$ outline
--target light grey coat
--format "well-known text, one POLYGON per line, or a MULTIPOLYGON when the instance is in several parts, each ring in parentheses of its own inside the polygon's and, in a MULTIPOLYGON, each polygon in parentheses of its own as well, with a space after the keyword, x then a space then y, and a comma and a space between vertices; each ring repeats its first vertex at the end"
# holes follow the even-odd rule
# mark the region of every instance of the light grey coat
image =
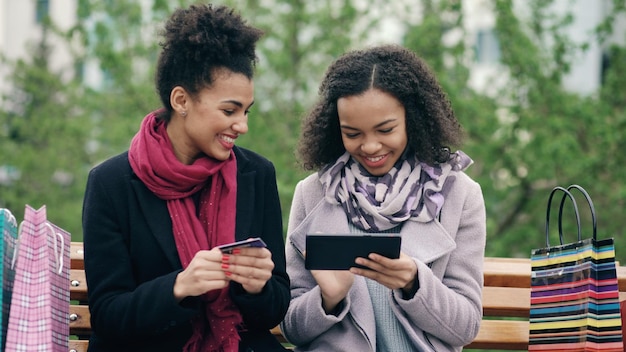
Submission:
MULTIPOLYGON (((404 301, 400 290, 392 290, 388 298, 394 313, 418 351, 461 351, 463 346, 471 342, 477 335, 482 317, 481 297, 483 282, 483 263, 486 234, 486 217, 481 187, 464 173, 453 171, 446 182, 452 182, 452 186, 443 186, 445 201, 439 220, 423 223, 409 221, 404 224, 401 230, 403 252, 414 259, 418 268, 419 289, 413 298, 404 301)), ((326 315, 322 307, 320 289, 310 272, 304 268, 305 234, 310 233, 350 233, 346 215, 340 205, 324 201, 321 184, 316 173, 299 182, 296 187, 289 219, 286 247, 287 270, 291 280, 292 301, 281 326, 286 339, 297 346, 296 351, 375 351, 376 345, 375 317, 365 279, 357 275, 338 315, 326 315)))

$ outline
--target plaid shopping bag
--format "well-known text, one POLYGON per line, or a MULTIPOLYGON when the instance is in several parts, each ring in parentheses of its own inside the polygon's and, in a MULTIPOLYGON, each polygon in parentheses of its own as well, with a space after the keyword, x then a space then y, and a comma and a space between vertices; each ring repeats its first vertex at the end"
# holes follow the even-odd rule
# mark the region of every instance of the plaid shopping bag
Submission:
POLYGON ((70 234, 46 220, 46 206, 36 210, 27 205, 19 239, 15 269, 15 276, 7 336, 6 351, 24 351, 67 352, 69 333, 69 296, 70 234))
POLYGON ((13 214, 7 209, 2 208, 0 211, 0 234, 2 234, 2 243, 0 243, 0 254, 2 258, 0 261, 0 282, 2 282, 2 288, 0 291, 0 301, 2 312, 0 316, 1 329, 0 334, 0 350, 4 352, 5 346, 7 329, 14 275, 14 271, 12 265, 12 261, 14 254, 15 245, 17 237, 17 221, 13 214))
POLYGON ((529 351, 623 351, 619 294, 615 263, 615 250, 613 238, 597 240, 596 235, 596 215, 592 200, 584 189, 576 184, 567 188, 555 187, 549 195, 546 220, 546 247, 532 250, 531 257, 531 297, 529 351), (566 198, 570 199, 573 205, 578 233, 578 238, 575 242, 564 244, 562 231, 563 209, 566 198), (575 198, 570 191, 579 190, 585 197, 591 211, 593 230, 591 238, 583 239, 582 234, 580 216, 575 198), (559 208, 558 224, 560 245, 550 247, 549 234, 550 209, 553 196, 559 192, 563 193, 559 208))

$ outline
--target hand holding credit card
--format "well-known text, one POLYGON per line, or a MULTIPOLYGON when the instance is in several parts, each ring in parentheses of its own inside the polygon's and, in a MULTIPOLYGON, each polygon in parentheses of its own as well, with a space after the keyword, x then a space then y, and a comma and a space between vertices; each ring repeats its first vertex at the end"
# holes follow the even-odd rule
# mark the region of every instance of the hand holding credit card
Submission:
POLYGON ((222 252, 227 253, 231 253, 233 249, 237 248, 250 247, 266 247, 265 241, 258 237, 253 238, 249 238, 245 240, 235 242, 218 246, 217 246, 222 252))

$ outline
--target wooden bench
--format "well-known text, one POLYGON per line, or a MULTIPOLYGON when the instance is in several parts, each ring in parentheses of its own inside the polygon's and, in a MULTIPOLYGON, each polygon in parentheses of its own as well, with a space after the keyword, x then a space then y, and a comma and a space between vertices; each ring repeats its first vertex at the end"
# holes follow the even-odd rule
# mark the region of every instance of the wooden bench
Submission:
MULTIPOLYGON (((531 272, 529 259, 500 258, 485 258, 484 267, 485 286, 483 292, 483 305, 484 317, 477 338, 465 349, 508 350, 527 350, 529 337, 530 283, 530 276, 531 272)), ((73 242, 71 248, 70 295, 72 302, 70 306, 70 351, 79 352, 86 352, 91 331, 89 310, 87 304, 87 288, 85 278, 83 258, 83 248, 81 242, 73 242)), ((626 267, 618 266, 617 270, 620 294, 620 301, 626 299, 626 267)), ((287 343, 277 327, 271 330, 282 342, 287 343)))

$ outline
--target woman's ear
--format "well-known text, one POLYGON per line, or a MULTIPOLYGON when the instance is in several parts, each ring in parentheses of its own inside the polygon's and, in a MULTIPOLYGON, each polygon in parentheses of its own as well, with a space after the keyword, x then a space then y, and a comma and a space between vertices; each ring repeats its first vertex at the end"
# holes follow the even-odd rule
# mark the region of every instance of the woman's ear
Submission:
POLYGON ((172 89, 170 96, 170 103, 174 111, 179 114, 183 116, 187 114, 188 106, 187 106, 189 98, 188 94, 184 88, 180 86, 177 86, 172 89))

